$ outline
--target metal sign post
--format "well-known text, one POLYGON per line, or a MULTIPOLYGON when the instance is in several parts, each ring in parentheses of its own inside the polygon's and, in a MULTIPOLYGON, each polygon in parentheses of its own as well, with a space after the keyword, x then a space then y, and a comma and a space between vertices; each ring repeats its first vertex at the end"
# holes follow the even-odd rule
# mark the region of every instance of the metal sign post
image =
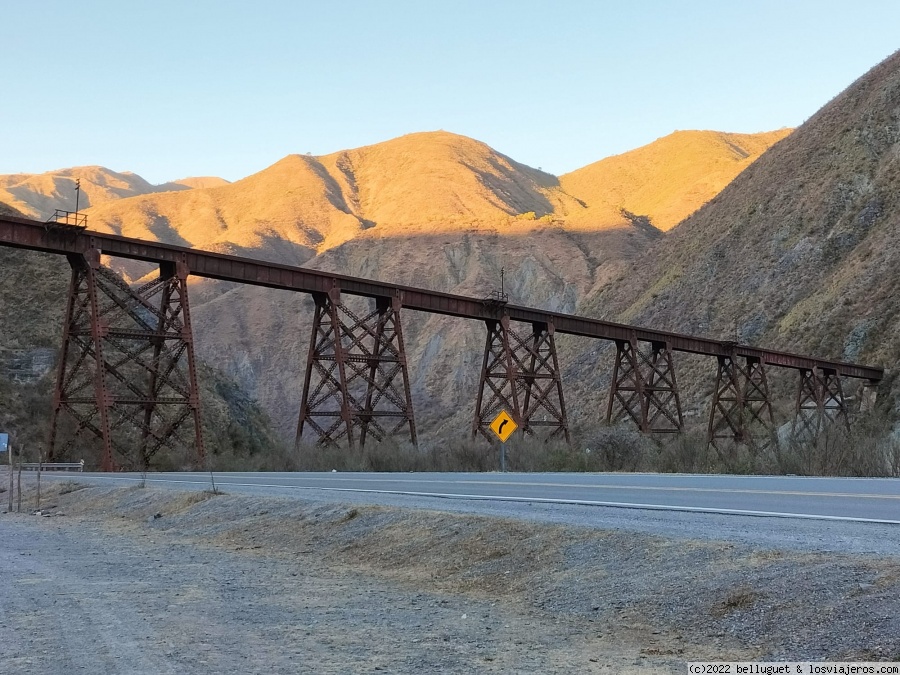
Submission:
POLYGON ((41 492, 41 475, 43 463, 43 450, 39 451, 37 474, 36 501, 35 510, 40 510, 41 492))
POLYGON ((506 472, 506 458, 505 443, 512 434, 518 427, 514 420, 505 410, 501 410, 492 422, 490 428, 501 442, 500 451, 501 472, 506 472))
POLYGON ((8 507, 8 512, 12 513, 13 501, 13 489, 14 485, 13 480, 13 466, 12 453, 9 444, 9 437, 7 433, 0 433, 0 454, 4 453, 4 452, 8 454, 9 482, 8 507))

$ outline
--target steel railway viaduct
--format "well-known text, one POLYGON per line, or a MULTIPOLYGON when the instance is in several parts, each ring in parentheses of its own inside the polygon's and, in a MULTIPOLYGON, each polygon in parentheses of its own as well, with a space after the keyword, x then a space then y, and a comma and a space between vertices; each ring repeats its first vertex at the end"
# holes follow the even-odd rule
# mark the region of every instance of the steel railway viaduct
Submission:
POLYGON ((775 431, 766 370, 773 366, 798 372, 794 427, 797 433, 816 435, 828 424, 850 425, 842 378, 861 379, 869 392, 883 377, 883 368, 831 361, 729 342, 602 321, 510 304, 500 294, 484 300, 89 231, 83 216, 60 211, 51 223, 0 215, 0 245, 67 256, 71 277, 53 404, 49 449, 50 460, 63 459, 78 443, 93 437, 102 446, 102 470, 144 466, 162 446, 182 451, 200 465, 204 452, 187 283, 188 275, 312 294, 315 305, 297 432, 327 444, 344 440, 351 445, 399 434, 417 441, 401 322, 401 309, 448 315, 483 322, 487 328, 484 355, 471 435, 484 434, 497 411, 505 408, 525 433, 570 438, 554 335, 560 333, 614 342, 617 348, 605 421, 631 420, 645 433, 678 433, 684 426, 673 360, 674 351, 716 358, 716 382, 709 415, 708 440, 720 453, 726 444, 753 443, 775 431), (158 276, 134 288, 101 262, 101 255, 143 261, 158 266, 158 276), (367 298, 368 311, 355 312, 342 301, 345 295, 367 298))

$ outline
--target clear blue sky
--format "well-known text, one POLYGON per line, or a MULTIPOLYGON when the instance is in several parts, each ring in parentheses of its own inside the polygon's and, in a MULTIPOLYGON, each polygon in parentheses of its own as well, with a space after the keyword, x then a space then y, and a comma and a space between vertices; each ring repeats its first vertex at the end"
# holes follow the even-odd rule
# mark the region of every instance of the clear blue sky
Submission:
POLYGON ((290 153, 321 154, 378 142, 413 131, 444 129, 477 138, 520 161, 558 174, 639 146, 680 128, 751 132, 798 125, 859 76, 900 47, 900 2, 892 0, 669 1, 396 0, 392 1, 160 0, 0 0, 0 173, 37 172, 89 163, 136 172, 155 183, 191 175, 217 175, 233 180, 252 174, 290 153))

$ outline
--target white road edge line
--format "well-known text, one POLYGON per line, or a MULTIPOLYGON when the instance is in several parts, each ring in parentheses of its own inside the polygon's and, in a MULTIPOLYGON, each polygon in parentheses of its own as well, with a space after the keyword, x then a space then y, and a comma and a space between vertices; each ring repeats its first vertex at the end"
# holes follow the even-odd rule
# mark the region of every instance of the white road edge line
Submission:
MULTIPOLYGON (((249 484, 218 481, 219 486, 305 490, 382 494, 468 500, 491 501, 522 502, 589 506, 631 509, 748 516, 879 524, 900 525, 900 521, 854 517, 731 509, 706 507, 672 506, 666 505, 549 498, 509 496, 474 495, 450 493, 438 493, 350 488, 291 486, 256 483, 249 484)), ((139 482, 149 482, 194 485, 207 485, 209 481, 195 481, 145 478, 93 476, 90 480, 113 480, 139 482)))

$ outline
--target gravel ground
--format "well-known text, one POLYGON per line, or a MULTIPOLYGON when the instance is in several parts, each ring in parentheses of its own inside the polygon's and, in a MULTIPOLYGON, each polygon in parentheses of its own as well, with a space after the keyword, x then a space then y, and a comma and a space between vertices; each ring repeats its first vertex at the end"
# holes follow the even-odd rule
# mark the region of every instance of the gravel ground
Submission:
POLYGON ((900 660, 900 557, 770 549, 731 541, 694 540, 447 512, 238 495, 214 495, 147 488, 84 487, 56 481, 44 495, 44 517, 9 513, 0 518, 0 564, 6 573, 0 599, 0 673, 374 673, 682 673, 689 660, 900 660))

